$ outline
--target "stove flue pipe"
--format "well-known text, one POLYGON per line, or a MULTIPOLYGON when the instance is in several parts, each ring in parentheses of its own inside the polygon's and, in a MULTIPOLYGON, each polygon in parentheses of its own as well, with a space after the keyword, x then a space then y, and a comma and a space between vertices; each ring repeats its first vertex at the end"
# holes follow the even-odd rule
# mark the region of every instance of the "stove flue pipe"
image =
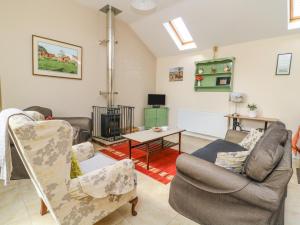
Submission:
POLYGON ((107 32, 106 36, 107 36, 105 41, 101 41, 100 44, 106 43, 107 47, 107 92, 104 93, 100 92, 100 94, 105 94, 107 97, 107 101, 108 107, 112 107, 114 104, 114 94, 118 94, 114 91, 114 84, 113 86, 114 80, 114 70, 115 50, 115 46, 116 42, 115 37, 115 26, 114 21, 115 15, 116 15, 122 12, 121 11, 109 5, 104 6, 100 11, 106 13, 107 17, 107 32))

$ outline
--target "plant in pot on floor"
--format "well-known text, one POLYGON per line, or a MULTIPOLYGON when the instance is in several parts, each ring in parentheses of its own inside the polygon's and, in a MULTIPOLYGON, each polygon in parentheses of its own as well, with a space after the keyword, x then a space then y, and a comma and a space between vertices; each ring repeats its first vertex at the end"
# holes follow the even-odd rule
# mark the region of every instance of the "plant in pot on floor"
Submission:
POLYGON ((247 106, 249 110, 248 116, 252 118, 255 118, 257 115, 257 105, 255 104, 248 104, 248 106, 247 106))

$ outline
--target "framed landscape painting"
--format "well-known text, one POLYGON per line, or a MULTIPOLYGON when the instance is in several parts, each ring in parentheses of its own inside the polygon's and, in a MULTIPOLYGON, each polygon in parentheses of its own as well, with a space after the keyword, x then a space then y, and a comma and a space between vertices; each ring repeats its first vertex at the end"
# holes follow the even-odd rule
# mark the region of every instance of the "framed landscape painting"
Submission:
POLYGON ((33 35, 32 38, 33 70, 33 75, 53 77, 67 78, 72 79, 82 79, 82 47, 75 45, 51 39, 33 35))

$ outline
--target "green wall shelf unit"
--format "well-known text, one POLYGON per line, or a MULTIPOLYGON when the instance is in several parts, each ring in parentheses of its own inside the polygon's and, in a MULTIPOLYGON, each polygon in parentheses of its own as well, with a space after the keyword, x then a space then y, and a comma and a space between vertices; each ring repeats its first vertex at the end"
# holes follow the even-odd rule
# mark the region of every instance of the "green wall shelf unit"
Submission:
POLYGON ((195 62, 196 69, 195 72, 195 78, 194 87, 195 91, 200 92, 232 92, 234 69, 235 60, 234 56, 229 58, 224 58, 208 60, 195 62))
POLYGON ((168 116, 169 108, 165 107, 156 108, 150 107, 148 107, 144 109, 144 117, 145 129, 151 129, 152 127, 156 127, 167 126, 168 124, 168 116))

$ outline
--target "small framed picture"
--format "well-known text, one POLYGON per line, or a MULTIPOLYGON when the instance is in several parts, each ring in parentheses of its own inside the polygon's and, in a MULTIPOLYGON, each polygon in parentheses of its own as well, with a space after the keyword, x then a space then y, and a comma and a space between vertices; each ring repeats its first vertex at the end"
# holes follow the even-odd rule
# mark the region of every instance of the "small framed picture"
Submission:
POLYGON ((33 71, 33 75, 43 76, 65 78, 82 80, 82 47, 64 42, 51 39, 34 35, 32 37, 32 54, 33 63, 32 61, 33 71))
POLYGON ((169 81, 183 81, 183 75, 184 67, 173 67, 175 68, 171 68, 169 71, 169 81))
POLYGON ((283 54, 278 54, 277 58, 276 75, 290 75, 291 64, 292 60, 292 53, 287 53, 283 54))
POLYGON ((231 79, 231 77, 217 77, 216 82, 216 84, 217 86, 230 85, 231 79))

